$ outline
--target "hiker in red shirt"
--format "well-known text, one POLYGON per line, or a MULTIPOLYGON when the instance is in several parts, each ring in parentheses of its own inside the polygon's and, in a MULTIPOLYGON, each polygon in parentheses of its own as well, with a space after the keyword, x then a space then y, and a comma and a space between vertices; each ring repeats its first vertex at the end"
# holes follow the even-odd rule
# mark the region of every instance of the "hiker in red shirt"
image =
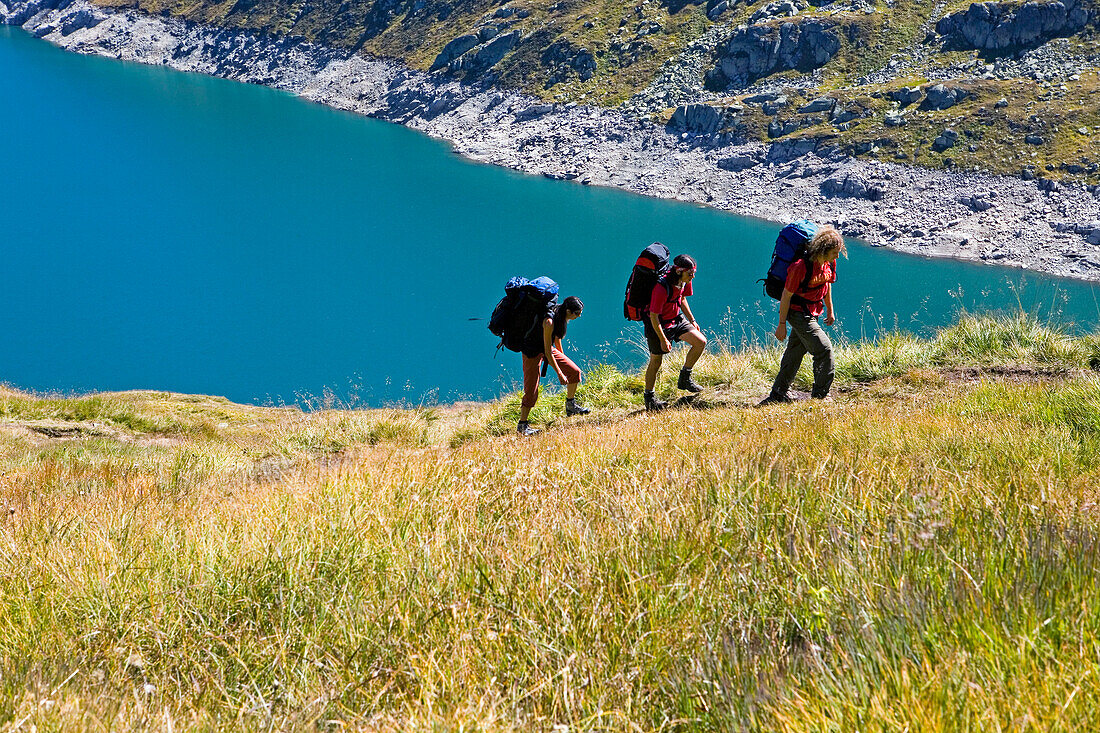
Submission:
POLYGON ((787 339, 787 323, 790 323, 792 333, 782 357, 780 368, 769 395, 761 404, 791 402, 788 391, 807 352, 812 353, 814 381, 811 394, 813 398, 824 399, 828 396, 834 376, 834 363, 831 341, 818 322, 820 316, 824 311, 826 326, 835 323, 831 286, 836 280, 836 261, 841 254, 847 255, 843 238, 834 227, 826 226, 821 228, 807 245, 802 259, 792 262, 787 271, 787 276, 780 304, 779 323, 774 336, 780 341, 787 339))
POLYGON ((686 298, 692 294, 692 282, 697 268, 695 260, 690 256, 682 254, 676 256, 669 271, 654 287, 648 312, 643 320, 645 334, 650 353, 650 358, 645 377, 645 409, 652 411, 663 409, 668 404, 656 398, 654 391, 656 379, 663 361, 663 356, 671 351, 671 341, 681 341, 691 345, 679 376, 677 388, 693 392, 701 392, 704 388, 694 381, 691 373, 694 365, 705 349, 707 339, 701 332, 688 305, 686 298))

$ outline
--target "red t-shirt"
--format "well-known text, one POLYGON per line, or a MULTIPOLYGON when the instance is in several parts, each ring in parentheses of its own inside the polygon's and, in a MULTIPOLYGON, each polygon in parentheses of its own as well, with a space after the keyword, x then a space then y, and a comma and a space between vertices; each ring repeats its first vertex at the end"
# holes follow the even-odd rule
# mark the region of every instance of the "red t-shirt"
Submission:
POLYGON ((680 312, 682 299, 692 295, 692 285, 689 281, 684 287, 672 287, 670 293, 663 283, 658 283, 653 289, 650 306, 650 312, 658 315, 660 321, 666 323, 673 321, 677 318, 680 312))
POLYGON ((807 305, 792 302, 790 308, 816 316, 820 315, 824 309, 824 299, 829 290, 830 284, 836 281, 836 270, 835 263, 830 262, 820 263, 813 263, 813 270, 805 289, 801 288, 806 275, 806 260, 797 260, 788 267, 785 289, 808 301, 807 305))

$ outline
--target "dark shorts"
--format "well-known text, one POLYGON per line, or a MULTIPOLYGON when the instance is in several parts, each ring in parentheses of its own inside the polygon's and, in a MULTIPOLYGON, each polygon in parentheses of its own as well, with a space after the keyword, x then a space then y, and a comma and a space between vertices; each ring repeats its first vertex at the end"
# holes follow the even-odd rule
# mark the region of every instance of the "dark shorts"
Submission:
MULTIPOLYGON (((669 341, 680 341, 683 335, 692 330, 693 326, 681 312, 676 319, 670 323, 662 323, 662 330, 669 341)), ((660 340, 652 325, 651 319, 647 316, 643 321, 644 331, 650 354, 663 354, 660 340)))

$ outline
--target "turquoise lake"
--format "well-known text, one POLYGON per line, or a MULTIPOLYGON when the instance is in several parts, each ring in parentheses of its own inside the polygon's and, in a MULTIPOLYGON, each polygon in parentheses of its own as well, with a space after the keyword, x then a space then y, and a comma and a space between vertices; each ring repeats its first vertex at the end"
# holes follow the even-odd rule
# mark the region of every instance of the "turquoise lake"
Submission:
MULTIPOLYGON (((774 304, 763 300, 755 280, 765 272, 778 226, 694 206, 538 178, 461 160, 445 144, 401 127, 324 108, 266 88, 65 52, 15 29, 0 27, 0 200, 5 222, 0 383, 40 391, 150 389, 223 395, 240 402, 307 403, 329 392, 344 403, 379 405, 492 397, 514 386, 520 375, 518 355, 495 351, 485 323, 509 276, 549 274, 586 303, 585 316, 571 325, 567 344, 585 365, 606 360, 629 368, 643 363, 641 326, 623 321, 620 301, 636 252, 657 239, 701 263, 691 304, 705 331, 734 343, 774 329, 774 304)), ((1069 329, 1092 331, 1100 313, 1096 286, 1009 269, 919 258, 853 244, 835 292, 839 331, 856 338, 894 327, 925 333, 955 319, 960 310, 1028 310, 1069 329)))

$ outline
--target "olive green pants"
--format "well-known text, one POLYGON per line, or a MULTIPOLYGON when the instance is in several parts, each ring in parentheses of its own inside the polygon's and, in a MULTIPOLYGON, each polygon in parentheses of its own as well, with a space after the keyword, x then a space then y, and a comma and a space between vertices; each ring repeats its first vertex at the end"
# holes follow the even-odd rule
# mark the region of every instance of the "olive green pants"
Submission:
POLYGON ((810 316, 802 311, 789 310, 787 321, 790 328, 787 341, 787 346, 782 357, 780 368, 772 388, 772 395, 785 395, 796 376, 804 356, 808 351, 813 357, 813 369, 814 381, 812 391, 812 397, 821 398, 827 396, 834 378, 835 369, 831 341, 820 325, 817 316, 810 316))

